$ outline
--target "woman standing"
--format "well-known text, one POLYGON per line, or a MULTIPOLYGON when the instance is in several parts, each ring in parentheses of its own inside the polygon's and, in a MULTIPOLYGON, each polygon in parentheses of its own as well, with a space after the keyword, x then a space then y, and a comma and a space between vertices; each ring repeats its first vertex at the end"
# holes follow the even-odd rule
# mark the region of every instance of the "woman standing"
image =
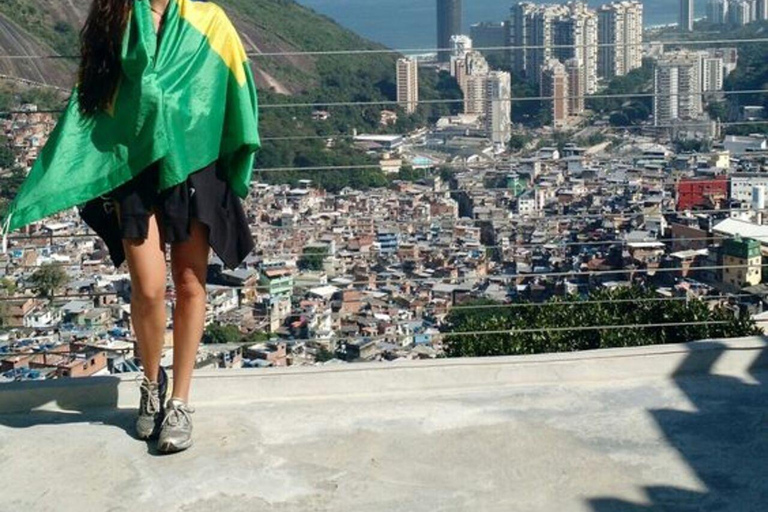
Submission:
POLYGON ((193 0, 95 0, 81 34, 82 57, 78 81, 64 113, 9 210, 3 226, 6 233, 77 204, 83 219, 103 238, 117 267, 126 259, 131 279, 131 316, 144 372, 136 430, 142 440, 158 435, 158 448, 165 452, 184 450, 192 444, 190 385, 199 341, 203 333, 206 304, 205 277, 211 247, 230 269, 238 266, 254 246, 241 201, 247 194, 259 141, 256 91, 248 60, 238 35, 225 13, 213 3, 193 0), (170 244, 170 268, 176 299, 173 317, 173 388, 166 404, 167 377, 160 365, 166 322, 166 244, 170 244))

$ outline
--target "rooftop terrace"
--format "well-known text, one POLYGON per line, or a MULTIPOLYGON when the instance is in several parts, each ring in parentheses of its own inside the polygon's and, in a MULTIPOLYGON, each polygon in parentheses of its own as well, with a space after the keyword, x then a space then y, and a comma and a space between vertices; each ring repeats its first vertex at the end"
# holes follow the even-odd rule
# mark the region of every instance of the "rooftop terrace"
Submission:
POLYGON ((139 385, 127 376, 7 384, 0 391, 0 451, 4 489, 0 508, 5 510, 322 511, 513 511, 765 510, 768 487, 763 475, 768 454, 768 346, 762 337, 554 355, 255 370, 200 371, 194 386, 196 445, 186 453, 160 457, 150 445, 132 438, 131 428, 139 385))

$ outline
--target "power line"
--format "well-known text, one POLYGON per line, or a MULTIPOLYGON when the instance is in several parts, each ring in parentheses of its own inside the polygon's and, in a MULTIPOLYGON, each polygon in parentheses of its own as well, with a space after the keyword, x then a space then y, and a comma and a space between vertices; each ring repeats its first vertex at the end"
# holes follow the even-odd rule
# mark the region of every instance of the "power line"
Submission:
MULTIPOLYGON (((604 94, 557 96, 512 96, 501 98, 495 98, 483 100, 485 102, 518 102, 587 99, 653 98, 678 96, 682 94, 676 93, 663 94, 659 93, 623 93, 619 94, 604 94)), ((372 100, 367 101, 317 102, 293 103, 295 102, 260 104, 259 109, 312 108, 357 107, 387 105, 400 105, 405 102, 394 100, 372 100)), ((44 109, 31 112, 27 110, 15 109, 0 111, 0 116, 19 114, 50 113, 62 113, 66 109, 44 109)), ((768 93, 768 89, 756 89, 752 90, 717 91, 717 95, 728 96, 737 95, 760 94, 768 93)), ((453 104, 463 104, 466 99, 445 99, 419 100, 418 105, 453 104)), ((707 96, 713 92, 690 92, 688 96, 707 96)))
MULTIPOLYGON (((596 214, 568 214, 539 217, 533 217, 521 214, 519 219, 507 219, 511 222, 537 220, 546 221, 563 219, 577 221, 588 219, 621 218, 643 216, 674 215, 685 216, 689 214, 723 214, 768 212, 768 208, 764 209, 752 209, 731 208, 727 209, 675 210, 652 212, 607 212, 596 214)), ((9 241, 32 240, 91 238, 98 238, 97 233, 77 233, 75 234, 21 235, 9 235, 9 241)), ((279 226, 256 226, 257 230, 250 234, 259 235, 258 229, 275 229, 279 230, 300 229, 315 230, 320 227, 356 229, 360 226, 342 225, 331 225, 327 226, 311 224, 302 226, 283 227, 279 226)), ((558 245, 581 245, 619 243, 623 241, 618 239, 583 242, 545 242, 527 245, 535 246, 558 245)), ((718 235, 713 235, 705 237, 687 237, 641 240, 635 242, 650 242, 701 241, 710 240, 718 235)), ((392 226, 398 227, 402 224, 392 221, 382 223, 375 221, 375 227, 392 226)), ((60 262, 62 266, 70 266, 78 262, 60 262)), ((423 223, 425 227, 432 224, 431 220, 423 223)), ((508 191, 512 190, 503 188, 493 190, 508 191)), ((624 240, 623 243, 633 243, 636 241, 624 240)), ((764 237, 757 236, 749 238, 759 239, 764 237)), ((480 189, 477 191, 481 192, 488 189, 480 189)), ((482 246, 486 248, 493 248, 490 246, 482 246)), ((453 190, 445 193, 457 191, 453 190)))
MULTIPOLYGON (((768 42, 768 38, 720 38, 718 39, 694 40, 659 40, 636 42, 593 43, 577 44, 508 45, 476 47, 470 49, 476 51, 507 51, 522 50, 607 48, 605 47, 623 48, 664 45, 669 46, 695 46, 721 44, 739 44, 764 43, 768 42)), ((454 51, 454 47, 446 48, 425 47, 427 48, 396 48, 317 50, 306 50, 267 52, 250 51, 245 54, 250 57, 315 56, 350 55, 413 54, 425 54, 454 51)), ((61 59, 65 60, 80 59, 82 55, 74 54, 41 54, 37 55, 8 54, 0 56, 0 60, 54 60, 61 59)))
MULTIPOLYGON (((688 126, 697 126, 711 122, 720 127, 729 127, 742 126, 761 125, 768 124, 768 120, 757 120, 726 122, 709 121, 704 120, 687 123, 667 123, 651 125, 643 124, 609 125, 592 127, 598 129, 609 129, 613 130, 628 129, 648 129, 671 128, 680 128, 684 129, 688 126)), ((353 140, 358 136, 350 134, 331 134, 329 135, 305 135, 265 137, 261 138, 262 142, 299 141, 306 140, 321 140, 325 141, 338 140, 353 140)), ((490 135, 501 132, 492 130, 486 132, 490 135)), ((410 137, 404 134, 405 139, 410 137)), ((574 130, 579 129, 576 126, 574 130)), ((593 158, 601 158, 597 156, 593 158)))
MULTIPOLYGON (((703 296, 643 297, 622 299, 550 300, 546 302, 524 302, 493 304, 479 304, 457 305, 445 308, 449 311, 478 310, 502 310, 534 307, 535 308, 559 306, 590 306, 606 304, 610 305, 643 303, 686 302, 693 302, 697 301, 706 302, 735 300, 742 298, 752 298, 759 297, 766 298, 766 294, 749 294, 707 295, 703 296)), ((61 323, 48 326, 36 327, 0 326, 0 331, 33 331, 37 332, 56 331, 61 331, 61 323)), ((351 319, 360 318, 365 319, 370 318, 365 314, 357 314, 334 312, 330 316, 335 319, 351 319)), ((438 304, 431 303, 425 306, 425 312, 432 313, 438 309, 444 309, 438 304)), ((254 315, 250 317, 254 320, 269 320, 271 315, 254 315)), ((285 318, 305 315, 308 313, 301 311, 290 312, 285 318)), ((416 320, 406 320, 395 325, 402 326, 412 323, 416 320)), ((0 356, 8 353, 0 352, 0 356)))
MULTIPOLYGON (((586 219, 620 218, 641 216, 678 215, 684 216, 689 213, 698 215, 707 214, 757 213, 768 212, 768 208, 764 209, 733 209, 710 209, 686 211, 673 210, 653 212, 608 212, 596 214, 570 214, 546 216, 540 218, 522 215, 520 219, 507 219, 511 222, 537 220, 546 221, 563 219, 577 221, 586 219)), ((97 233, 79 233, 77 234, 24 235, 9 235, 9 241, 30 240, 93 238, 98 238, 97 233)), ((270 228, 286 230, 291 229, 310 229, 315 230, 320 227, 356 229, 360 226, 340 225, 333 225, 327 226, 310 224, 303 226, 284 227, 276 226, 257 226, 251 235, 259 235, 258 229, 266 229, 270 228)), ((637 242, 657 241, 662 242, 709 240, 718 235, 713 235, 707 237, 679 238, 669 238, 642 240, 637 242)), ((622 239, 584 242, 568 242, 564 245, 580 245, 614 243, 622 242, 622 239)), ((375 221, 375 227, 392 226, 399 227, 400 223, 391 221, 383 223, 375 221)), ((561 242, 543 242, 532 246, 539 246, 557 244, 561 242)), ((73 263, 61 262, 65 267, 73 263)), ((425 227, 432 222, 423 222, 425 227)), ((630 239, 624 243, 634 243, 630 239)), ((759 236, 749 238, 763 238, 759 236)), ((497 189, 507 191, 510 189, 497 189)))
MULTIPOLYGON (((497 249, 502 250, 529 249, 544 248, 554 250, 561 250, 572 247, 601 246, 630 246, 634 244, 661 243, 659 244, 690 242, 711 242, 718 238, 731 238, 721 235, 714 234, 709 236, 701 237, 664 238, 641 240, 611 239, 578 242, 568 241, 556 241, 529 243, 517 243, 511 242, 504 245, 490 245, 466 246, 455 249, 451 249, 449 255, 455 255, 467 252, 497 249)), ((13 269, 37 269, 45 267, 58 267, 63 268, 72 267, 89 268, 82 262, 76 262, 57 262, 34 264, 11 265, 13 269)), ((308 255, 307 253, 293 253, 271 252, 267 254, 254 254, 265 259, 299 259, 308 255)), ((378 253, 365 254, 344 252, 339 254, 326 256, 351 256, 364 256, 369 257, 378 255, 378 253)), ((768 239, 768 236, 751 236, 750 239, 761 240, 768 239)), ((103 262, 92 266, 109 266, 103 262)), ((419 247, 420 252, 433 252, 424 250, 419 247)), ((94 238, 99 236, 94 234, 89 236, 94 238)), ((443 252, 439 248, 434 252, 443 252)))
MULTIPOLYGON (((596 277, 612 275, 633 274, 641 275, 646 274, 678 273, 686 272, 690 273, 704 271, 766 268, 768 264, 760 264, 756 265, 747 263, 740 265, 724 265, 700 266, 684 268, 671 267, 655 268, 631 268, 600 270, 571 270, 552 272, 537 272, 510 274, 499 274, 480 276, 415 278, 402 276, 394 278, 384 278, 378 277, 372 280, 353 281, 345 284, 349 286, 387 286, 401 284, 405 282, 411 284, 415 283, 436 284, 454 284, 487 281, 552 278, 581 277, 596 277)), ((45 297, 51 300, 59 299, 90 298, 104 296, 114 297, 119 296, 120 292, 89 292, 55 295, 45 297)), ((0 297, 0 302, 18 302, 30 299, 37 299, 41 297, 0 297)), ((247 289, 268 291, 272 289, 270 285, 256 285, 247 289)))
MULTIPOLYGON (((426 333, 417 332, 409 334, 392 335, 340 337, 322 337, 290 340, 280 339, 275 341, 293 341, 307 343, 317 342, 321 343, 331 341, 338 343, 349 343, 361 341, 390 341, 405 340, 425 335, 438 339, 455 338, 474 336, 503 335, 515 335, 541 333, 573 332, 646 329, 652 328, 659 329, 678 327, 688 327, 718 325, 727 325, 729 321, 716 321, 678 322, 639 324, 557 327, 537 328, 485 330, 426 333)), ((68 351, 59 352, 52 350, 33 353, 27 352, 16 352, 0 353, 0 358, 41 355, 53 355, 69 353, 80 354, 84 352, 68 351)), ((94 348, 93 351, 109 351, 111 350, 94 348)))
MULTIPOLYGON (((612 325, 596 325, 565 327, 548 327, 525 329, 506 329, 471 331, 453 331, 432 333, 428 334, 418 332, 410 334, 401 334, 390 336, 352 336, 339 338, 331 336, 323 338, 309 338, 289 340, 276 340, 280 341, 293 341, 305 343, 326 343, 330 341, 337 343, 351 343, 359 341, 380 341, 385 342, 390 341, 407 340, 419 336, 426 335, 436 339, 454 338, 464 336, 477 336, 504 335, 513 336, 523 334, 571 332, 606 331, 643 329, 663 329, 675 327, 690 327, 720 325, 726 325, 730 322, 723 320, 708 320, 696 322, 677 322, 642 324, 612 325)), ((43 355, 49 354, 45 352, 34 354, 23 352, 18 354, 11 353, 8 357, 43 355)), ((49 351, 50 355, 62 354, 63 352, 49 351)), ((1 359, 4 354, 0 354, 1 359)))
MULTIPOLYGON (((733 44, 764 43, 768 42, 768 38, 740 38, 738 39, 715 39, 695 41, 689 40, 681 40, 607 43, 519 45, 510 45, 473 47, 468 50, 475 51, 505 51, 555 49, 571 49, 604 48, 608 47, 623 48, 660 45, 671 46, 696 46, 712 44, 733 44)), ((406 55, 438 53, 443 52, 453 52, 456 48, 430 48, 371 49, 343 50, 323 50, 268 52, 247 52, 248 57, 308 56, 353 55, 400 54, 406 55)))
MULTIPOLYGON (((622 93, 620 94, 591 94, 556 96, 512 96, 501 98, 484 99, 484 102, 518 102, 586 99, 611 99, 634 98, 657 98, 682 96, 679 92, 666 94, 658 93, 622 93)), ((279 108, 325 108, 358 106, 401 105, 404 101, 390 100, 377 100, 373 101, 352 101, 316 103, 281 103, 264 104, 260 107, 266 109, 279 108)), ((419 100, 417 105, 452 104, 464 104, 465 98, 459 99, 447 99, 419 100)), ((768 89, 756 89, 752 90, 717 91, 717 94, 725 96, 768 93, 768 89)), ((711 92, 693 92, 686 95, 693 96, 706 96, 712 94, 711 92)))

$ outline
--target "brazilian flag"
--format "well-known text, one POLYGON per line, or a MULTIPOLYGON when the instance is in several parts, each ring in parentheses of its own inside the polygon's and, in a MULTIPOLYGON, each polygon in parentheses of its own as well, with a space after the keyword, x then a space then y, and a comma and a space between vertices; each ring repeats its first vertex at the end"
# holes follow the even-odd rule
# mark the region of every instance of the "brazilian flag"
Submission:
POLYGON ((133 4, 122 44, 122 74, 112 107, 90 119, 80 114, 76 87, 61 118, 11 205, 2 224, 5 233, 105 194, 131 179, 156 161, 159 165, 160 189, 168 188, 185 181, 188 175, 218 160, 234 192, 243 199, 247 194, 252 174, 255 153, 260 146, 257 109, 257 94, 248 60, 238 33, 222 9, 213 3, 195 0, 170 0, 159 38, 154 25, 149 0, 132 0, 133 4))

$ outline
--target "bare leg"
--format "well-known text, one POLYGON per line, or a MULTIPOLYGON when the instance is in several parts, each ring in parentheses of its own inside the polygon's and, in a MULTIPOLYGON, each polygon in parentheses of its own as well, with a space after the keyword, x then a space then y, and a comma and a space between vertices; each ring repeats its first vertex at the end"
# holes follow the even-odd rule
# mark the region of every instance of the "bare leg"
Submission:
POLYGON ((152 214, 149 218, 148 235, 146 240, 123 240, 124 247, 131 277, 131 318, 137 338, 139 353, 144 369, 144 373, 150 381, 156 382, 162 353, 166 324, 165 292, 166 288, 166 268, 164 246, 158 227, 156 215, 152 214))
POLYGON ((208 227, 193 218, 190 230, 190 237, 187 241, 172 244, 171 253, 171 267, 176 293, 176 306, 173 319, 174 333, 173 391, 172 396, 188 402, 191 379, 200 340, 203 334, 207 299, 205 287, 207 266, 209 256, 208 227))

